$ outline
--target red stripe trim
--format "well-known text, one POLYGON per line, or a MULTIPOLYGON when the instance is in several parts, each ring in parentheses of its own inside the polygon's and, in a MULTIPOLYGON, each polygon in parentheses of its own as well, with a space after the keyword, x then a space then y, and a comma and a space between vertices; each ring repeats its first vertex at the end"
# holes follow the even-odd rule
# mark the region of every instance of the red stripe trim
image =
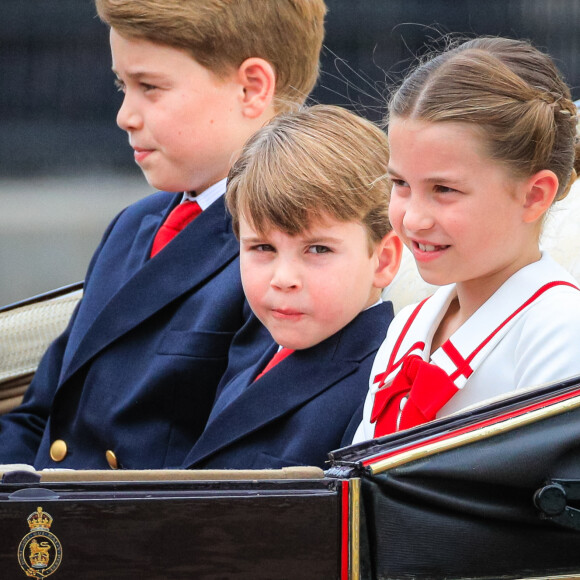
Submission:
POLYGON ((454 345, 448 339, 442 346, 443 350, 454 364, 456 365, 457 369, 450 376, 450 378, 453 382, 458 376, 463 374, 465 378, 469 378, 473 371, 466 360, 462 356, 454 345))
POLYGON ((537 299, 537 298, 548 290, 556 286, 569 286, 578 290, 577 286, 571 283, 563 281, 553 281, 543 286, 538 290, 500 325, 465 359, 468 365, 473 359, 496 334, 519 313, 525 308, 537 299))
POLYGON ((368 466, 394 456, 429 445, 450 439, 463 434, 467 433, 523 415, 541 408, 545 408, 576 396, 580 395, 580 388, 571 392, 560 395, 548 400, 541 401, 519 409, 502 414, 497 416, 438 436, 434 436, 426 440, 397 449, 379 456, 376 456, 362 462, 363 466, 368 466))
POLYGON ((402 364, 409 354, 415 350, 423 351, 425 347, 425 342, 421 341, 418 341, 410 347, 406 353, 402 356, 398 360, 394 365, 392 369, 390 369, 389 374, 396 368, 402 364))
POLYGON ((395 363, 391 369, 388 368, 383 372, 376 375, 373 380, 373 384, 380 382, 379 389, 383 387, 388 377, 394 369, 401 365, 407 356, 412 352, 417 349, 422 352, 424 350, 425 344, 424 342, 417 342, 409 348, 407 352, 395 363))
POLYGON ((341 514, 342 529, 341 548, 341 580, 349 580, 350 564, 349 558, 350 520, 350 507, 349 484, 348 480, 342 481, 341 514))
MULTIPOLYGON (((393 366, 393 362, 403 340, 409 329, 419 312, 422 307, 429 298, 429 296, 422 301, 418 304, 407 321, 400 334, 393 348, 386 371, 390 374, 395 366, 393 366)), ((399 360, 405 359, 403 355, 403 357, 399 360)), ((396 364, 400 364, 400 361, 399 362, 396 364)))

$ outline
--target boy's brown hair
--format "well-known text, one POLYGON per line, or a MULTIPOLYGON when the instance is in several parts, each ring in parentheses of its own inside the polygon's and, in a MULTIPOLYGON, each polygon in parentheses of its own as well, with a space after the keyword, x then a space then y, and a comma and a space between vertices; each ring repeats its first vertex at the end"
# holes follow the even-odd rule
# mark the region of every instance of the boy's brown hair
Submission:
POLYGON ((262 235, 272 227, 293 236, 307 230, 313 221, 328 216, 339 221, 358 221, 367 229, 370 250, 390 231, 388 212, 391 184, 386 175, 389 158, 388 143, 385 133, 369 121, 339 107, 327 105, 316 105, 299 111, 280 115, 259 131, 247 142, 228 177, 226 204, 232 216, 234 232, 239 235, 240 214, 262 235))
POLYGON ((324 35, 324 17, 327 9, 323 0, 95 0, 97 11, 101 20, 116 30, 121 36, 144 39, 186 51, 200 64, 222 78, 238 69, 247 58, 258 57, 270 62, 276 74, 275 108, 277 112, 289 110, 297 103, 303 103, 316 83, 319 69, 319 56, 324 35))

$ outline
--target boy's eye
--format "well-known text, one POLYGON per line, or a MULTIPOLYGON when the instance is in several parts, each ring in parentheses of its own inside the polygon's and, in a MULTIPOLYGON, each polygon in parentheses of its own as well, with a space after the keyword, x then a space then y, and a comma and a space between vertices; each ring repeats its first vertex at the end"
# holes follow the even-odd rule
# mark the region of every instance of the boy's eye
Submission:
POLYGON ((332 251, 329 247, 322 245, 313 245, 308 247, 307 251, 308 253, 317 254, 328 253, 332 251))
POLYGON ((450 187, 441 185, 437 185, 433 188, 436 193, 448 193, 455 192, 458 191, 450 187))
POLYGON ((140 84, 142 88, 145 92, 151 91, 157 89, 157 86, 142 82, 140 84))
POLYGON ((260 252, 274 252, 275 250, 273 246, 269 244, 257 244, 253 246, 252 245, 251 250, 252 250, 260 252))
POLYGON ((118 78, 114 80, 114 84, 117 90, 121 92, 124 92, 125 90, 125 83, 119 79, 118 78))

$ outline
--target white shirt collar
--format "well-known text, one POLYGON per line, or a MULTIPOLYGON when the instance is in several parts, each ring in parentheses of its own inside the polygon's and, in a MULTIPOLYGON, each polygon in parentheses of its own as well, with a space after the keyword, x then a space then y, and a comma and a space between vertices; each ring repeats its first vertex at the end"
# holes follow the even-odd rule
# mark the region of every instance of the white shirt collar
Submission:
POLYGON ((227 178, 224 178, 201 193, 197 195, 188 192, 184 192, 182 201, 195 201, 198 203, 202 210, 206 210, 210 205, 225 193, 227 178))

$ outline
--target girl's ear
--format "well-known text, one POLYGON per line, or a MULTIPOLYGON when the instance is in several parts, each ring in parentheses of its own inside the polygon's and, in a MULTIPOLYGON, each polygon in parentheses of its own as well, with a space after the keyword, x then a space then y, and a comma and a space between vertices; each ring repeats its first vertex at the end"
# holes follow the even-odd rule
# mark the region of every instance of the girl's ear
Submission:
POLYGON ((378 265, 374 276, 373 285, 378 288, 385 288, 392 282, 399 269, 402 256, 403 246, 402 242, 392 230, 382 238, 375 250, 378 260, 378 265))
POLYGON ((276 75, 273 67, 269 62, 261 58, 253 57, 245 60, 240 66, 237 73, 238 81, 243 89, 242 102, 242 112, 247 118, 256 119, 262 116, 264 112, 273 110, 273 101, 275 93, 276 81, 276 75))
POLYGON ((525 183, 525 196, 523 209, 524 211, 523 217, 525 223, 531 223, 535 222, 543 216, 551 206, 558 190, 559 184, 558 179, 554 172, 550 170, 542 170, 530 177, 525 183))

